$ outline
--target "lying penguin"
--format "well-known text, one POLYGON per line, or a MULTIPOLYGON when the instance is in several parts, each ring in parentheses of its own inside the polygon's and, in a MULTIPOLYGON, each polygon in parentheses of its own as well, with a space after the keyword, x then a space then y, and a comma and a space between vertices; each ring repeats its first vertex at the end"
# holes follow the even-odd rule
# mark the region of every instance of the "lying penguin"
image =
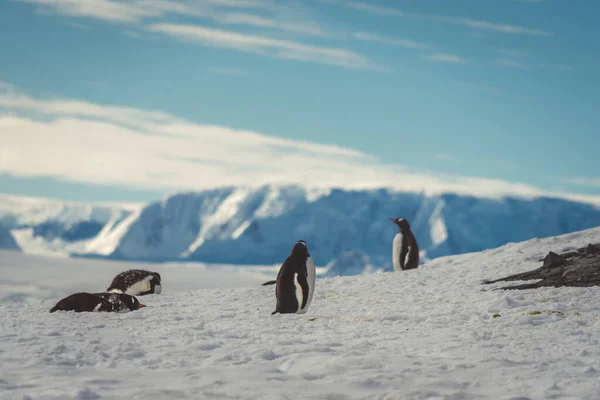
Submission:
POLYGON ((276 285, 276 295, 277 301, 275 310, 271 315, 278 313, 296 313, 301 314, 306 313, 311 303, 314 291, 316 276, 316 272, 314 263, 308 251, 307 244, 304 240, 299 240, 295 244, 291 252, 282 265, 277 276, 276 285))
POLYGON ((134 296, 141 296, 149 294, 159 294, 162 292, 161 277, 159 273, 138 269, 131 269, 118 274, 114 279, 106 291, 114 293, 122 293, 134 296))
POLYGON ((133 311, 147 306, 140 303, 135 297, 125 294, 115 294, 103 293, 95 294, 84 292, 79 292, 66 297, 57 302, 55 306, 50 309, 50 313, 58 311, 93 312, 110 312, 133 311), (112 299, 106 295, 115 295, 112 299))

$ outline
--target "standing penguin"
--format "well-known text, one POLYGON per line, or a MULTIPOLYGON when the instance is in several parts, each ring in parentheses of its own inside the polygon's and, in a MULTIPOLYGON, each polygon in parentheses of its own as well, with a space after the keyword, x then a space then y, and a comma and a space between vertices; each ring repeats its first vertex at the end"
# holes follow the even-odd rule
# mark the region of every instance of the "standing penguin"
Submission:
POLYGON ((271 315, 278 313, 296 313, 301 314, 306 313, 311 303, 314 291, 316 276, 316 272, 314 263, 308 251, 307 244, 304 240, 299 240, 295 244, 291 252, 282 265, 277 276, 276 285, 276 295, 277 301, 275 310, 271 315))
POLYGON ((410 228, 408 221, 401 217, 396 218, 391 218, 391 221, 395 223, 399 228, 399 232, 394 236, 392 253, 394 270, 397 271, 401 270, 416 269, 419 264, 419 248, 416 240, 410 228))
POLYGON ((161 281, 161 277, 159 273, 138 269, 130 269, 119 274, 115 277, 106 291, 108 292, 128 294, 134 296, 140 296, 150 294, 160 294, 162 290, 161 281))

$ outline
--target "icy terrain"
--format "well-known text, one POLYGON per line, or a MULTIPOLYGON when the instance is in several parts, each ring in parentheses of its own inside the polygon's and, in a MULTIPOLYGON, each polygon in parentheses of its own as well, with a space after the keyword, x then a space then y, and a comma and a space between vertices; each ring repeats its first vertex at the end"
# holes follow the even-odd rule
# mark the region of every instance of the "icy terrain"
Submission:
MULTIPOLYGON (((0 304, 0 397, 8 399, 102 398, 129 399, 218 398, 287 399, 537 399, 547 398, 596 399, 600 389, 600 288, 547 288, 523 291, 493 291, 481 281, 536 268, 548 250, 561 251, 600 241, 600 227, 559 237, 512 244, 483 252, 440 258, 412 271, 318 279, 313 302, 306 315, 269 315, 275 306, 274 287, 203 288, 203 280, 198 277, 197 288, 176 292, 170 289, 171 270, 161 271, 165 286, 162 294, 142 297, 147 308, 126 314, 47 313, 58 298, 31 302, 7 302, 0 304)), ((30 275, 31 282, 42 281, 62 267, 59 263, 48 263, 48 276, 30 275)), ((101 286, 107 281, 83 274, 80 286, 101 286)))
POLYGON ((0 249, 21 250, 10 230, 1 224, 0 225, 0 249))
MULTIPOLYGON (((426 261, 440 256, 479 251, 500 246, 507 243, 552 236, 600 226, 600 206, 555 198, 481 198, 451 194, 435 195, 384 190, 309 189, 304 187, 271 185, 258 188, 233 187, 170 195, 162 201, 143 205, 91 205, 53 202, 45 209, 38 201, 32 211, 20 210, 11 225, 18 244, 27 253, 55 253, 140 261, 189 261, 249 265, 270 265, 278 262, 288 254, 290 244, 302 238, 311 243, 311 254, 318 265, 336 264, 340 275, 360 274, 366 270, 391 268, 391 242, 397 230, 388 218, 402 216, 408 219, 422 251, 421 260, 426 261), (363 269, 353 261, 345 271, 348 251, 360 254, 365 264, 363 269)), ((0 214, 4 213, 4 221, 11 221, 10 205, 0 197, 0 214)))
POLYGON ((42 198, 29 197, 0 194, 0 224, 10 230, 19 247, 26 253, 41 254, 66 255, 76 252, 86 252, 98 237, 105 238, 111 234, 119 227, 123 228, 126 224, 127 218, 142 208, 144 204, 126 203, 93 203, 71 202, 42 198))

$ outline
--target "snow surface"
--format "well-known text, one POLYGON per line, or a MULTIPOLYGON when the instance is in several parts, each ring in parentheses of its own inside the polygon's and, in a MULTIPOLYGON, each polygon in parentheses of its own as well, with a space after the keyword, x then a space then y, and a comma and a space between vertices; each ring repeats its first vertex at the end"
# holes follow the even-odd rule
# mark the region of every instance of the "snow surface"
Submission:
MULTIPOLYGON (((478 253, 439 258, 415 270, 358 276, 317 279, 313 303, 306 314, 269 315, 275 306, 274 286, 249 285, 236 288, 202 288, 205 280, 190 281, 186 291, 174 291, 170 282, 180 267, 160 271, 164 281, 163 294, 141 298, 147 307, 129 314, 47 312, 57 299, 0 303, 0 397, 43 399, 68 398, 160 399, 164 398, 341 399, 594 399, 600 391, 600 288, 544 288, 522 291, 491 291, 495 286, 481 285, 483 279, 493 279, 539 267, 539 259, 551 250, 558 252, 600 241, 600 227, 553 238, 532 240, 478 253)), ((41 265, 29 272, 19 271, 21 278, 35 286, 62 272, 63 262, 44 261, 47 275, 40 276, 41 265)), ((81 290, 97 286, 91 267, 78 277, 81 290)), ((5 251, 21 265, 13 265, 11 274, 27 266, 29 260, 5 251)), ((102 273, 109 282, 114 264, 107 263, 102 273)), ((0 260, 4 279, 4 261, 0 260)))

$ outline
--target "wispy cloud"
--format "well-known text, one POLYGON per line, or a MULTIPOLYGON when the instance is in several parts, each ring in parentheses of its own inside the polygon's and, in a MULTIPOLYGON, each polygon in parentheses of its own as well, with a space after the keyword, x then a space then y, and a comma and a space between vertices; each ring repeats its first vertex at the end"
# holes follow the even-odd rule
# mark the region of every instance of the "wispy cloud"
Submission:
POLYGON ((74 182, 125 185, 132 187, 177 190, 195 190, 226 185, 258 185, 268 183, 294 183, 317 187, 373 188, 384 187, 435 194, 450 192, 489 197, 512 195, 531 197, 548 194, 532 186, 498 180, 465 177, 423 172, 410 172, 400 165, 380 163, 370 155, 348 148, 280 138, 218 125, 200 125, 162 112, 115 106, 106 106, 78 100, 54 98, 35 98, 15 90, 1 89, 0 94, 0 109, 9 113, 0 113, 0 129, 3 133, 0 149, 0 173, 23 177, 45 176, 74 182))
POLYGON ((437 53, 429 55, 423 56, 423 59, 433 62, 438 62, 458 64, 468 64, 467 60, 456 55, 445 53, 437 53))
POLYGON ((234 68, 213 67, 208 69, 210 72, 222 75, 243 76, 247 76, 247 72, 245 70, 234 68))
POLYGON ((140 1, 128 2, 120 2, 108 0, 18 0, 18 1, 37 4, 43 7, 41 11, 48 10, 53 10, 58 13, 75 17, 90 17, 111 22, 135 22, 140 21, 145 18, 156 17, 164 14, 166 10, 164 6, 167 1, 160 1, 148 0, 146 7, 140 1))
POLYGON ((311 20, 297 18, 282 5, 265 1, 239 0, 199 0, 192 2, 181 2, 169 0, 132 0, 127 2, 111 0, 15 0, 40 5, 44 11, 52 10, 56 13, 73 17, 87 17, 110 22, 129 23, 141 23, 147 20, 163 19, 171 14, 210 20, 221 24, 247 26, 262 28, 268 28, 291 32, 317 36, 327 36, 326 32, 311 20), (259 9, 273 13, 273 18, 250 13, 259 9))
POLYGON ((587 187, 600 187, 600 177, 592 178, 594 177, 574 177, 576 178, 571 178, 563 179, 563 182, 568 184, 587 187))
POLYGON ((373 15, 380 16, 407 18, 422 20, 427 20, 442 23, 460 25, 475 30, 481 30, 509 34, 515 34, 539 36, 551 36, 550 32, 544 30, 502 23, 497 23, 465 17, 457 17, 434 15, 424 14, 404 11, 399 9, 376 6, 364 2, 350 1, 343 4, 353 9, 373 15))
POLYGON ((350 1, 345 3, 346 6, 352 8, 356 10, 365 12, 373 15, 384 16, 404 17, 408 17, 410 14, 398 9, 382 7, 362 2, 350 1))
POLYGON ((424 49, 428 47, 427 45, 423 44, 410 40, 405 39, 391 38, 375 34, 368 33, 362 32, 356 32, 353 36, 355 39, 363 41, 370 41, 390 45, 408 48, 415 49, 424 49))
POLYGON ((512 59, 500 59, 496 60, 496 62, 499 66, 518 69, 523 70, 529 70, 530 66, 522 62, 512 59))
POLYGON ((323 47, 303 44, 298 42, 276 39, 268 37, 243 34, 235 32, 208 28, 197 25, 155 24, 147 28, 152 31, 207 46, 226 48, 284 59, 291 59, 338 66, 356 69, 370 69, 380 71, 386 70, 369 59, 352 51, 336 48, 323 47))

